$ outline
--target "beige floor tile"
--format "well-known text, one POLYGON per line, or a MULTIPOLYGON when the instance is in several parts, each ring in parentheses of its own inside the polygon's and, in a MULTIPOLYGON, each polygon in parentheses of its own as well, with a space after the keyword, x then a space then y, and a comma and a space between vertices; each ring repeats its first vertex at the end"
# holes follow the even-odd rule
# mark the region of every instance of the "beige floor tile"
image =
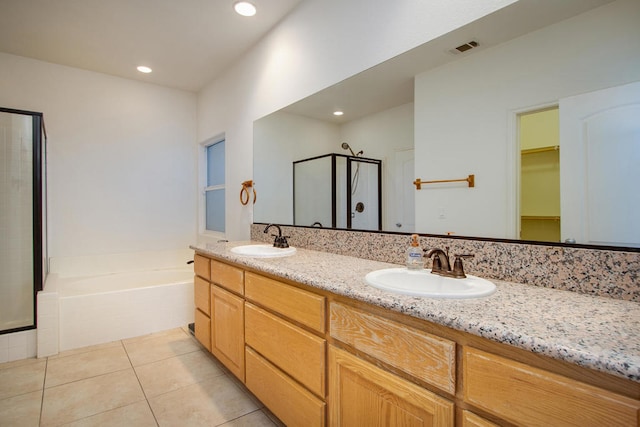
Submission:
POLYGON ((221 425, 220 427, 273 427, 277 426, 269 419, 265 413, 260 410, 258 410, 251 413, 221 425))
POLYGON ((120 427, 124 426, 129 427, 156 427, 157 424, 149 406, 147 401, 143 401, 108 411, 73 422, 65 425, 65 427, 120 427))
POLYGON ((101 350, 113 347, 122 347, 122 341, 113 341, 106 343, 100 344, 63 351, 55 355, 49 356, 48 359, 51 360, 63 357, 100 350, 101 350))
POLYGON ((133 366, 138 366, 200 350, 200 348, 192 338, 180 329, 176 329, 164 334, 151 335, 140 339, 126 340, 123 341, 125 348, 133 366))
POLYGON ((253 412, 258 409, 253 401, 242 391, 238 388, 225 376, 219 376, 149 399, 150 406, 160 426, 215 426, 253 412))
POLYGON ((245 384, 232 373, 223 365, 221 365, 223 369, 227 374, 230 380, 241 390, 247 394, 247 395, 254 403, 258 408, 265 408, 262 402, 249 391, 245 384))
POLYGON ((46 361, 46 358, 41 359, 33 358, 28 358, 26 359, 22 359, 9 362, 0 363, 0 370, 7 369, 15 368, 20 366, 25 365, 46 361))
POLYGON ((106 411, 144 400, 144 395, 133 370, 130 369, 107 374, 45 389, 43 401, 41 425, 46 426, 58 425, 78 420, 106 411))
POLYGON ((48 361, 45 383, 45 388, 53 387, 58 385, 122 370, 131 368, 131 364, 127 355, 122 345, 114 347, 110 347, 53 359, 48 361))
POLYGON ((37 391, 1 400, 0 401, 0 426, 9 427, 13 426, 20 427, 39 426, 40 412, 42 397, 42 390, 37 391))
POLYGON ((172 329, 161 331, 135 337, 124 339, 122 343, 129 343, 147 340, 150 339, 155 339, 160 337, 177 336, 186 336, 189 334, 181 328, 172 329))
POLYGON ((200 350, 136 367, 135 370, 147 398, 173 391, 191 384, 206 380, 214 376, 225 375, 217 362, 200 350))
POLYGON ((35 360, 37 361, 17 365, 0 370, 0 399, 3 399, 39 390, 43 388, 47 360, 35 360))
POLYGON ((265 407, 262 407, 261 411, 278 427, 286 427, 286 425, 279 420, 274 414, 265 407))

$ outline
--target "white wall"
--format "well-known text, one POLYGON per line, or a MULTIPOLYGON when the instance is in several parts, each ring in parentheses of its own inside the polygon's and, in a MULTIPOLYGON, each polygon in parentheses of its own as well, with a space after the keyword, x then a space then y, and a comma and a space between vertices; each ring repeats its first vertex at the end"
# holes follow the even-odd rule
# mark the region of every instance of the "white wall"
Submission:
POLYGON ((100 254, 181 249, 194 242, 196 232, 194 207, 196 203, 195 171, 196 157, 196 94, 0 53, 0 106, 43 112, 48 136, 48 169, 50 255, 55 257, 100 254))
POLYGON ((640 1, 624 0, 615 2, 484 51, 470 53, 468 57, 416 76, 415 105, 416 113, 415 136, 416 172, 423 180, 461 178, 475 173, 477 187, 471 190, 463 185, 425 187, 416 193, 416 229, 437 233, 453 232, 462 235, 493 237, 515 237, 515 201, 513 197, 517 184, 515 169, 516 157, 509 157, 515 150, 515 132, 514 121, 516 112, 558 102, 563 97, 640 80, 640 1), (445 219, 438 218, 443 212, 445 219))
POLYGON ((487 0, 480 2, 472 0, 401 0, 390 2, 376 2, 374 8, 369 0, 305 0, 237 64, 198 94, 198 125, 197 138, 200 142, 220 133, 225 133, 228 166, 227 171, 227 237, 233 240, 249 238, 249 226, 252 221, 252 207, 240 205, 238 198, 240 183, 252 177, 252 161, 253 121, 407 50, 422 44, 514 2, 514 0, 487 0))

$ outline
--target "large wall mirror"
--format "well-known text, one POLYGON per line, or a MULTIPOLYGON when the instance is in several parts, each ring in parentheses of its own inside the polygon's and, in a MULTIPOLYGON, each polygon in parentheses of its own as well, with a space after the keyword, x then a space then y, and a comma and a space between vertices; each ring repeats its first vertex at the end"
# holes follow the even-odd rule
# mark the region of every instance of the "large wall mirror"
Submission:
POLYGON ((254 221, 294 225, 293 163, 299 160, 335 153, 382 160, 382 231, 571 243, 640 249, 640 191, 634 188, 640 164, 640 43, 640 3, 634 0, 565 0, 561 2, 520 0, 512 5, 254 122, 254 178, 262 196, 254 208, 254 221), (415 186, 416 177, 424 181, 446 181, 415 186), (464 179, 473 174, 473 187, 464 179), (337 109, 345 113, 341 116, 332 116, 337 109))

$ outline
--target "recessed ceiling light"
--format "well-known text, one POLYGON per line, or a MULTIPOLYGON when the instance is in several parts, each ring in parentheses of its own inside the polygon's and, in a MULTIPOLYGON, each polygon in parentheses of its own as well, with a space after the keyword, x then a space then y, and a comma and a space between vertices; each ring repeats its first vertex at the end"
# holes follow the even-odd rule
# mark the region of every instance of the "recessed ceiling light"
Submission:
POLYGON ((139 72, 146 73, 151 73, 152 71, 152 69, 146 66, 138 66, 137 69, 139 72))
POLYGON ((254 16, 256 13, 256 9, 255 5, 250 2, 246 1, 238 1, 234 3, 234 8, 237 13, 243 16, 248 16, 246 17, 254 16))
POLYGON ((342 111, 341 111, 337 110, 339 111, 334 111, 333 114, 335 116, 341 116, 345 113, 342 111))

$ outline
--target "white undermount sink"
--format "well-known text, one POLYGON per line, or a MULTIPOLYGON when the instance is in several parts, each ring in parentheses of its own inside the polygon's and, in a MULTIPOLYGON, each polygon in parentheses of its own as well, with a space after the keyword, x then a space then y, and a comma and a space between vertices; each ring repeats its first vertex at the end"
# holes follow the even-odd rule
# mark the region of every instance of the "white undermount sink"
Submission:
POLYGON ((388 291, 402 294, 435 298, 455 299, 485 297, 495 293, 495 284, 485 279, 470 275, 462 279, 450 278, 432 274, 430 269, 412 270, 405 268, 389 268, 374 271, 369 273, 365 276, 365 282, 374 287, 388 291))
POLYGON ((292 255, 296 253, 296 248, 292 247, 284 248, 278 248, 268 244, 256 244, 254 245, 244 245, 231 248, 230 251, 235 254, 249 257, 264 258, 284 257, 292 255))

